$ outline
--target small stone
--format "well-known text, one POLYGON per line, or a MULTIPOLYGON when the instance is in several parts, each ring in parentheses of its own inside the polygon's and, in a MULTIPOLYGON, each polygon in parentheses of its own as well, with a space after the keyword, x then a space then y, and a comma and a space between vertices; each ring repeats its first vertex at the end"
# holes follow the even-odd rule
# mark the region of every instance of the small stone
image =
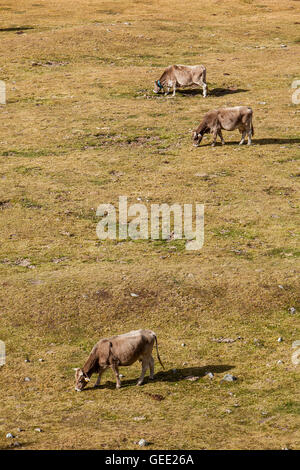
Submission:
POLYGON ((9 439, 14 438, 13 434, 9 432, 9 433, 6 434, 6 438, 9 439))
POLYGON ((43 358, 39 358, 39 362, 44 362, 44 359, 43 358))
POLYGON ((184 343, 182 343, 181 346, 184 347, 187 345, 184 343))
POLYGON ((25 377, 24 380, 26 382, 30 382, 31 380, 31 378, 27 377, 25 377))
POLYGON ((228 409, 224 410, 227 412, 225 413, 231 414, 232 412, 232 410, 228 409))
POLYGON ((131 293, 129 294, 133 297, 138 297, 139 295, 135 293, 131 293))
POLYGON ((141 439, 138 443, 139 446, 142 447, 149 445, 149 444, 145 439, 141 439))
POLYGON ((17 427, 17 432, 24 432, 24 429, 19 427, 18 429, 17 427))
POLYGON ((211 379, 215 378, 214 377, 214 374, 211 372, 206 372, 205 375, 211 379))
POLYGON ((40 428, 35 428, 34 431, 37 432, 41 433, 42 431, 42 429, 40 428))
POLYGON ((281 285, 279 285, 277 286, 281 289, 283 289, 285 288, 281 285))
POLYGON ((187 380, 192 381, 196 381, 201 377, 197 376, 188 376, 184 378, 187 380))
POLYGON ((277 363, 278 365, 283 364, 283 361, 282 360, 278 360, 277 363))
POLYGON ((136 416, 138 417, 134 417, 133 420, 136 421, 141 421, 146 419, 145 416, 136 416))
POLYGON ((282 336, 281 338, 280 336, 277 340, 278 342, 282 342, 283 340, 282 336))
POLYGON ((184 366, 188 364, 187 362, 183 362, 182 366, 183 365, 184 366))
POLYGON ((281 44, 280 47, 283 48, 287 48, 287 45, 285 44, 281 44))
POLYGON ((126 377, 122 374, 119 374, 120 379, 121 378, 126 377))
POLYGON ((294 314, 296 313, 296 311, 295 307, 291 307, 288 309, 289 313, 294 314))
POLYGON ((224 379, 221 379, 221 382, 224 381, 232 382, 237 380, 237 377, 230 374, 224 374, 226 375, 222 378, 224 379))

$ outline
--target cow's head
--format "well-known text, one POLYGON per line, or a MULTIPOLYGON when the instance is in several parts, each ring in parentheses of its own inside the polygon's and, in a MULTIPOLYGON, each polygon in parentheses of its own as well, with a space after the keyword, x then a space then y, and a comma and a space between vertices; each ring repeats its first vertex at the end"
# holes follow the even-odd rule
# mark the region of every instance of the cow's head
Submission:
POLYGON ((90 380, 88 376, 85 374, 81 368, 76 368, 75 371, 75 390, 78 391, 82 391, 87 384, 90 380))
POLYGON ((163 89, 163 87, 160 81, 161 80, 156 80, 154 83, 154 87, 153 92, 157 94, 158 93, 163 89))
POLYGON ((201 145, 200 144, 202 140, 204 134, 209 132, 209 130, 206 126, 199 131, 200 130, 194 130, 193 133, 193 145, 197 147, 201 145))

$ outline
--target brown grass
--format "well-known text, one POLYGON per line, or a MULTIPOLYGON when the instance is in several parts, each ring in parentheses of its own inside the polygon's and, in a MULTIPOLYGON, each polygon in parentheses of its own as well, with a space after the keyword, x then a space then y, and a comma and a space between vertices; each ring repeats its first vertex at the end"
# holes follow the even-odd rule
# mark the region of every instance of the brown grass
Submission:
POLYGON ((8 448, 7 432, 12 432, 25 449, 133 449, 141 437, 151 442, 151 449, 252 449, 299 448, 298 422, 299 414, 299 366, 291 364, 292 342, 299 338, 299 234, 296 221, 299 214, 299 107, 291 103, 291 82, 299 77, 299 30, 295 24, 300 2, 233 0, 201 2, 157 1, 72 1, 9 1, 0 4, 0 78, 7 82, 8 104, 1 108, 0 147, 1 276, 0 337, 7 345, 7 365, 0 369, 0 447, 8 448), (118 203, 118 195, 127 195, 131 204, 139 197, 150 202, 205 203, 205 244, 200 252, 186 252, 180 244, 147 241, 99 242, 96 235, 96 207, 102 202, 118 203), (156 364, 156 380, 139 388, 134 385, 139 373, 139 364, 122 370, 124 387, 116 392, 113 377, 107 373, 102 388, 75 394, 72 368, 83 364, 92 345, 101 337, 143 327, 154 329, 158 336, 161 356, 167 367, 165 372, 156 364), (254 146, 238 148, 238 132, 224 134, 227 146, 192 148, 190 132, 208 110, 222 105, 251 105, 254 111, 254 146), (173 63, 206 64, 210 94, 205 100, 198 94, 179 91, 173 100, 152 95, 152 86, 165 66, 173 63), (219 382, 227 371, 239 377, 236 383, 219 382), (211 340, 222 336, 237 339, 234 343, 218 343, 211 340), (21 267, 18 261, 28 259, 35 268, 21 267), (189 375, 200 375, 199 381, 189 382, 183 378, 189 375), (211 370, 216 375, 211 382, 204 373, 211 370), (161 394, 165 400, 157 401, 148 394, 161 394), (298 310, 293 316, 287 310, 294 305, 298 310), (136 416, 144 416, 146 420, 134 421, 136 416))

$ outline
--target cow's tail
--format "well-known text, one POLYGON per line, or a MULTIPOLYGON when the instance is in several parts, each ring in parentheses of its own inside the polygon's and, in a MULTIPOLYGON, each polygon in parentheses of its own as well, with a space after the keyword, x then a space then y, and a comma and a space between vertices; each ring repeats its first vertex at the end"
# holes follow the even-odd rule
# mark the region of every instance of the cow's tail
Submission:
POLYGON ((158 349, 158 344, 156 335, 154 334, 155 341, 156 345, 157 357, 163 369, 165 369, 165 368, 160 358, 159 352, 158 349))

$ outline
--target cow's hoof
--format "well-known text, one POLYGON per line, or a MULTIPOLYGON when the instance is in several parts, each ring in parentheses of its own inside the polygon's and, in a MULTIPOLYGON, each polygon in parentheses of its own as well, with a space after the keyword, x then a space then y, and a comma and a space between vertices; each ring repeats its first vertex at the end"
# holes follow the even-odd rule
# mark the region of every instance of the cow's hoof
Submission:
POLYGON ((116 385, 116 389, 120 389, 121 387, 121 385, 116 385))
POLYGON ((139 381, 138 381, 137 384, 137 386, 140 386, 144 383, 139 381))
POLYGON ((224 142, 223 140, 222 145, 225 145, 225 141, 224 142))

